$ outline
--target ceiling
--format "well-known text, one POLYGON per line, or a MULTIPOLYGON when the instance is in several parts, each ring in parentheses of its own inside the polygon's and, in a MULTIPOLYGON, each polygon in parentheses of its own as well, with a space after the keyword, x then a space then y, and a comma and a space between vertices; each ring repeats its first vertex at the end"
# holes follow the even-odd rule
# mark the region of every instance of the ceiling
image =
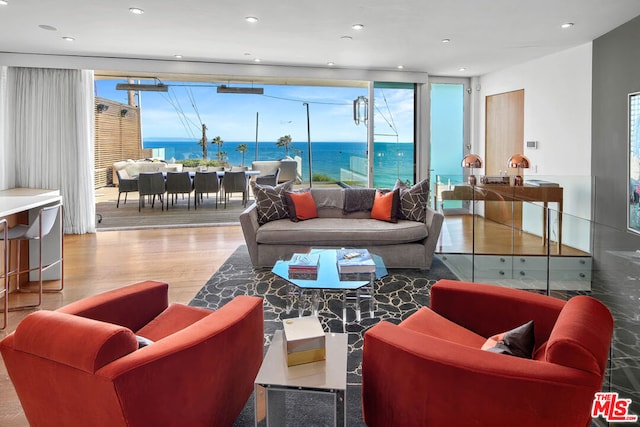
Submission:
POLYGON ((586 43, 640 15, 640 0, 540 0, 536 1, 500 0, 326 0, 313 2, 297 0, 162 0, 94 1, 58 0, 54 2, 30 0, 7 0, 9 4, 0 6, 0 53, 25 53, 110 58, 158 59, 171 61, 236 64, 256 64, 293 66, 377 70, 411 71, 443 76, 476 76, 586 43), (130 14, 130 6, 144 9, 143 15, 130 14), (561 23, 574 22, 572 28, 562 29, 561 23), (249 15, 259 19, 254 24, 245 20, 249 15), (352 29, 353 24, 365 25, 361 30, 352 29), (62 37, 73 37, 74 41, 65 41, 62 37))

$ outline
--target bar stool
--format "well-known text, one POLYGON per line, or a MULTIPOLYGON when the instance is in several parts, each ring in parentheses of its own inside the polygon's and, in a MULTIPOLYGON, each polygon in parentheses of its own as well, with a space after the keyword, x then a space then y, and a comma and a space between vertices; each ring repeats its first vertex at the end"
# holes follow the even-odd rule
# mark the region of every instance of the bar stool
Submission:
POLYGON ((8 294, 8 283, 10 276, 15 275, 18 277, 17 284, 17 291, 22 292, 34 292, 32 291, 25 291, 20 288, 20 282, 19 278, 21 274, 37 270, 39 273, 38 300, 37 304, 33 304, 11 307, 8 311, 22 310, 35 308, 41 305, 43 292, 58 292, 63 290, 64 286, 63 257, 62 234, 60 237, 60 257, 49 264, 43 265, 42 242, 43 238, 50 233, 54 225, 59 211, 60 213, 60 224, 62 224, 62 204, 58 204, 40 209, 37 219, 29 225, 20 224, 7 229, 5 224, 6 231, 4 237, 7 268, 10 268, 8 252, 9 246, 9 242, 13 240, 18 242, 17 256, 17 265, 15 270, 9 271, 5 270, 5 280, 8 294), (38 240, 38 267, 21 270, 21 264, 20 260, 21 250, 21 241, 38 240), (60 287, 56 289, 43 290, 43 272, 50 268, 60 263, 61 272, 60 287))
POLYGON ((8 276, 9 260, 8 229, 8 225, 6 219, 0 219, 0 226, 2 229, 4 243, 3 258, 2 282, 3 286, 0 290, 0 296, 3 300, 3 325, 1 329, 5 329, 7 325, 8 303, 8 287, 9 281, 8 276))

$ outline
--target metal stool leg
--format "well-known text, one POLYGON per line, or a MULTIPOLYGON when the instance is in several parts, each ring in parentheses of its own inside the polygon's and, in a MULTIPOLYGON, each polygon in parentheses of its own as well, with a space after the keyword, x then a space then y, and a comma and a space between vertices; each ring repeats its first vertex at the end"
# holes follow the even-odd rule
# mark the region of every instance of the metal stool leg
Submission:
POLYGON ((3 258, 3 264, 2 277, 1 275, 3 286, 0 290, 0 297, 3 301, 3 325, 1 329, 5 329, 7 325, 7 318, 9 309, 8 306, 8 296, 9 274, 8 276, 9 262, 8 225, 6 219, 0 219, 0 227, 2 227, 2 231, 4 239, 3 258))

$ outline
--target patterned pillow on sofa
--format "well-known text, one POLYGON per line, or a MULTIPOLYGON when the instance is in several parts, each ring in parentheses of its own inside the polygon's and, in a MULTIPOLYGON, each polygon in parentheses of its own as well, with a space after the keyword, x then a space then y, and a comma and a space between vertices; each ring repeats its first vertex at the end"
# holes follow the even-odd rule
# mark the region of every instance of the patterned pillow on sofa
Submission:
POLYGON ((274 186, 257 184, 253 180, 251 184, 256 203, 258 219, 258 223, 261 225, 268 222, 280 219, 289 218, 285 193, 293 190, 293 181, 288 181, 274 186))
POLYGON ((426 207, 428 203, 430 183, 429 178, 425 178, 411 187, 407 187, 405 183, 398 179, 393 189, 399 189, 400 195, 400 208, 398 214, 398 219, 404 219, 423 222, 426 220, 426 207))

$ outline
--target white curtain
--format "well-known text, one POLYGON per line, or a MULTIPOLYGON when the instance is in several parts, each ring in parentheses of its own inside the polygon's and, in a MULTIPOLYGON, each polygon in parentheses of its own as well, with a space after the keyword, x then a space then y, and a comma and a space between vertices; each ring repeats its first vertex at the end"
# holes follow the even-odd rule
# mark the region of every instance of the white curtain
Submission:
POLYGON ((9 144, 8 122, 7 99, 8 95, 7 90, 7 67, 0 67, 0 190, 11 188, 15 186, 15 165, 13 161, 14 155, 13 144, 9 144))
POLYGON ((94 147, 93 94, 93 71, 25 68, 9 68, 7 78, 9 112, 9 140, 15 144, 15 187, 59 189, 63 198, 64 210, 64 232, 68 234, 81 234, 95 231, 94 147))

